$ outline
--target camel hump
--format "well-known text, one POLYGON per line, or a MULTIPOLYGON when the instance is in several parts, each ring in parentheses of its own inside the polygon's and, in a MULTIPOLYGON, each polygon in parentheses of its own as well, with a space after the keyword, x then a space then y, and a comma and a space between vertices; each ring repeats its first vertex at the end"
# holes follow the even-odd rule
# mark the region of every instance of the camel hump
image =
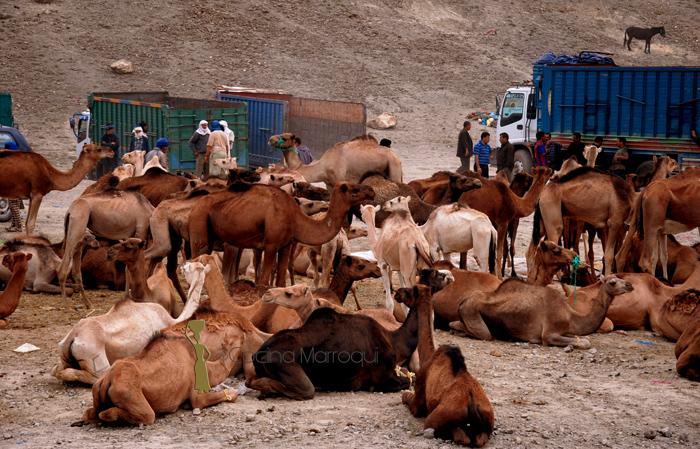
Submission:
POLYGON ((349 141, 366 141, 376 143, 378 144, 378 140, 373 136, 368 134, 364 134, 355 137, 349 141))
POLYGON ((467 370, 462 352, 457 346, 453 345, 441 345, 436 353, 442 354, 450 360, 453 375, 457 375, 462 372, 466 372, 467 370))
POLYGON ((692 288, 675 295, 667 301, 666 306, 668 310, 688 315, 692 315, 700 303, 700 290, 692 288))

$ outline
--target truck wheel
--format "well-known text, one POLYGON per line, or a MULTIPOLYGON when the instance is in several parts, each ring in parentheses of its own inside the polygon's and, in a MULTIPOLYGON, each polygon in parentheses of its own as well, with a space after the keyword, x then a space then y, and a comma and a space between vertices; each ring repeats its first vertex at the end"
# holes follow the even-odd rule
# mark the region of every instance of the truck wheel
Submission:
POLYGON ((0 198, 0 222, 6 222, 10 220, 11 218, 11 212, 9 206, 9 200, 5 198, 0 198))
POLYGON ((530 153, 527 149, 522 148, 515 151, 514 156, 514 161, 520 161, 523 166, 524 172, 531 174, 532 172, 532 168, 533 162, 530 153))

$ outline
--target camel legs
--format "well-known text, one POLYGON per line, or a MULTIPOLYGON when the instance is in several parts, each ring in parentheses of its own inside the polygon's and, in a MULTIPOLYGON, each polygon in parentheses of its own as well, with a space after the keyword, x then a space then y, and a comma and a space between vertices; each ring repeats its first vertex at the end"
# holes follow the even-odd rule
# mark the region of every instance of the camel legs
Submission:
MULTIPOLYGON (((87 213, 80 213, 73 215, 69 213, 65 218, 67 231, 64 240, 64 254, 58 269, 57 273, 62 294, 64 299, 67 299, 66 292, 66 281, 75 257, 76 252, 79 248, 89 220, 89 212, 87 213)), ((88 308, 92 307, 87 302, 88 308)))
POLYGON ((272 273, 274 269, 275 265, 278 248, 271 245, 266 245, 264 249, 262 265, 262 268, 259 272, 258 280, 257 278, 255 282, 259 285, 266 285, 268 286, 272 284, 271 279, 272 273))
POLYGON ((394 306, 394 301, 391 294, 391 272, 390 268, 387 263, 382 261, 379 265, 380 270, 385 291, 386 298, 385 303, 385 308, 393 312, 394 306))
POLYGON ((109 389, 109 398, 115 406, 103 411, 98 414, 100 420, 108 422, 113 422, 122 420, 134 425, 143 424, 153 424, 155 421, 155 413, 140 389, 136 391, 132 391, 136 386, 111 385, 109 389))
POLYGON ((32 193, 30 196, 29 208, 26 223, 26 231, 28 235, 33 234, 36 223, 39 208, 43 199, 43 195, 38 193, 32 193))
POLYGON ((604 275, 609 275, 613 273, 615 249, 622 226, 621 224, 613 223, 609 221, 604 245, 604 275))
MULTIPOLYGON (((507 239, 508 223, 499 223, 497 227, 497 236, 498 234, 496 249, 496 261, 502 261, 504 256, 507 250, 507 239)), ((496 269, 496 276, 500 279, 503 277, 504 273, 500 264, 497 264, 496 269)), ((486 265, 488 268, 488 261, 486 265)))
POLYGON ((278 287, 286 287, 286 280, 287 270, 290 263, 292 247, 291 243, 278 250, 278 262, 276 276, 276 280, 275 285, 278 287))
MULTIPOLYGON (((663 278, 669 281, 667 264, 668 263, 667 238, 667 234, 661 234, 659 240, 659 248, 660 262, 662 266, 663 278)), ((655 266, 654 269, 655 272, 655 266)))
POLYGON ((201 393, 193 390, 190 396, 190 402, 193 408, 197 408, 201 409, 227 401, 235 401, 238 395, 236 391, 231 389, 228 389, 216 392, 213 391, 205 393, 201 393))
POLYGON ((463 301, 459 308, 461 326, 450 323, 450 327, 454 329, 465 333, 472 338, 490 341, 493 337, 488 327, 484 321, 476 305, 482 299, 487 295, 480 292, 472 295, 463 301))
POLYGON ((563 347, 571 345, 573 347, 577 349, 589 349, 591 346, 590 342, 587 338, 571 337, 567 337, 560 334, 547 334, 543 333, 542 338, 542 344, 546 346, 558 346, 563 347))
POLYGON ((246 386, 257 390, 261 392, 261 397, 274 393, 282 394, 293 399, 300 400, 312 399, 315 393, 315 389, 312 383, 302 368, 296 363, 288 363, 280 364, 274 363, 266 367, 269 372, 274 372, 277 379, 267 377, 252 379, 246 382, 246 386))

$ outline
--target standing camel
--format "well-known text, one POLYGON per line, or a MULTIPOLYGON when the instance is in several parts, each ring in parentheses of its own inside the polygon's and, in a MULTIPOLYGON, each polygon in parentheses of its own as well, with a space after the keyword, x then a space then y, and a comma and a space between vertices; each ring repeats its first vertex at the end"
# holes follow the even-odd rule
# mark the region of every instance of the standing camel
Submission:
POLYGON ((339 182, 344 181, 358 183, 367 175, 372 173, 385 175, 389 180, 398 183, 402 183, 402 168, 400 159, 391 149, 380 146, 375 138, 366 135, 357 137, 349 141, 341 142, 336 144, 326 151, 320 159, 307 165, 303 164, 294 149, 295 135, 291 133, 270 136, 268 144, 282 151, 287 165, 290 169, 298 171, 309 183, 318 182, 324 182, 330 187, 339 182))
POLYGON ((232 185, 229 190, 210 194, 199 200, 192 209, 189 219, 189 237, 193 257, 210 252, 214 243, 218 241, 240 248, 264 249, 263 265, 257 284, 270 284, 276 258, 279 254, 276 285, 282 287, 285 283, 286 272, 293 242, 317 246, 329 241, 337 235, 351 207, 374 197, 374 192, 370 187, 343 182, 335 185, 326 216, 319 221, 305 215, 293 198, 279 188, 261 185, 232 185))
POLYGON ((601 172, 589 167, 581 167, 570 172, 556 181, 546 185, 541 195, 533 226, 539 226, 539 216, 543 221, 547 239, 557 243, 563 232, 563 218, 566 217, 588 223, 597 229, 602 229, 605 236, 604 251, 605 275, 614 273, 614 258, 616 247, 623 234, 625 221, 631 208, 634 191, 622 178, 601 172))
POLYGON ((22 152, 6 150, 0 151, 0 197, 13 198, 24 198, 29 197, 30 201, 26 224, 26 232, 31 235, 34 231, 38 212, 43 197, 52 190, 67 191, 76 186, 95 166, 98 160, 114 156, 114 152, 110 149, 91 144, 84 146, 80 156, 69 171, 63 172, 56 169, 40 154, 32 152, 22 152))
MULTIPOLYGON (((481 178, 482 188, 463 193, 459 199, 459 203, 482 212, 489 216, 498 234, 498 240, 496 248, 496 261, 502 261, 506 250, 506 238, 509 225, 516 219, 526 217, 534 211, 538 200, 547 180, 552 176, 551 168, 539 167, 533 170, 534 179, 532 185, 523 198, 519 197, 506 185, 499 181, 481 178)), ((499 277, 503 275, 502 265, 496 270, 499 277)), ((511 238, 515 239, 515 235, 511 238)))

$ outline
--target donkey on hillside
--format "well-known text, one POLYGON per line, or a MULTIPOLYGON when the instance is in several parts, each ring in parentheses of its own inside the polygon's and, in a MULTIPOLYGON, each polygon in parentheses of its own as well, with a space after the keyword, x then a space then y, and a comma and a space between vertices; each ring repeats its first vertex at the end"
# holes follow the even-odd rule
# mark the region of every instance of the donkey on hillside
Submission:
POLYGON ((665 28, 663 27, 642 28, 636 27, 630 27, 625 30, 625 34, 623 42, 623 48, 626 44, 627 49, 631 51, 630 45, 633 38, 641 40, 645 40, 646 43, 644 51, 646 53, 650 53, 650 45, 652 37, 658 34, 665 37, 665 28))

